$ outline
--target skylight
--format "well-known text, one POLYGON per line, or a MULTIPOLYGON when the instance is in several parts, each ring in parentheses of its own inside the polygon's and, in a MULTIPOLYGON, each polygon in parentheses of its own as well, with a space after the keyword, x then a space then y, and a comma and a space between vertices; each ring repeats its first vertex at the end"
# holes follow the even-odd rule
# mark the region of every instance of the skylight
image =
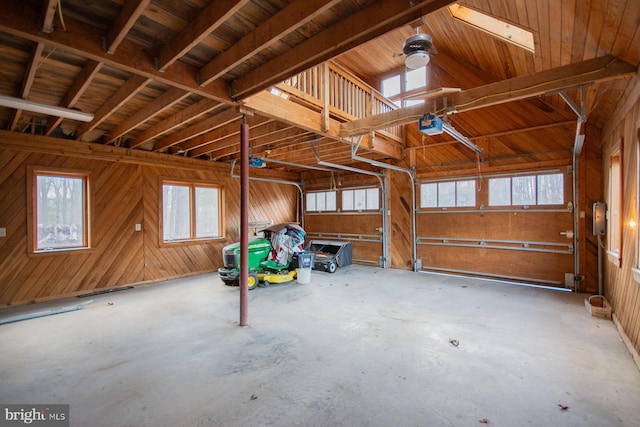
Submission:
POLYGON ((458 4, 453 4, 448 7, 449 11, 454 18, 477 29, 485 32, 504 41, 508 42, 527 50, 533 53, 535 51, 534 46, 533 35, 531 32, 491 16, 458 4))

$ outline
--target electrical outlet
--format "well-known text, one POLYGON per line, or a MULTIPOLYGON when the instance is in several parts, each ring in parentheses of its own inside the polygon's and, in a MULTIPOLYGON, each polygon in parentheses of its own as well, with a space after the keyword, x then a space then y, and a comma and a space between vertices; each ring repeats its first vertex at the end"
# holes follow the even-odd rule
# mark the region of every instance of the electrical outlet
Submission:
POLYGON ((6 228, 4 227, 0 227, 0 237, 6 237, 6 228))
POLYGON ((142 229, 142 225, 138 223, 139 224, 135 224, 135 231, 141 231, 142 229))

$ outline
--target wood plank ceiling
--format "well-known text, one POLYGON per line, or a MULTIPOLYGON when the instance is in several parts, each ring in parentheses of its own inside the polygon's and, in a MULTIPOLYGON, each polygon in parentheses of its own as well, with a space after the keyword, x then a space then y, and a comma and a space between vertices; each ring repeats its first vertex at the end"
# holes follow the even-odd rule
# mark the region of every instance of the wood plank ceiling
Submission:
MULTIPOLYGON (((452 86, 467 90, 508 79, 530 75, 608 55, 637 70, 640 59, 640 2, 633 0, 465 0, 459 2, 529 30, 534 34, 535 53, 530 53, 455 21, 445 6, 453 2, 445 0, 406 1, 392 0, 233 0, 102 0, 3 0, 0 4, 0 95, 28 99, 39 103, 76 109, 95 115, 89 123, 0 107, 0 128, 16 132, 33 132, 65 138, 199 158, 227 161, 238 157, 239 127, 238 103, 305 69, 331 59, 376 88, 382 75, 402 69, 404 59, 393 56, 416 27, 432 36, 439 52, 431 59, 429 89, 452 86)), ((552 158, 559 149, 566 149, 566 135, 572 135, 576 116, 559 96, 534 96, 530 99, 455 115, 455 126, 473 139, 500 138, 495 152, 506 158, 545 138, 554 140, 553 128, 560 131, 565 145, 545 142, 539 158, 552 158), (533 136, 522 138, 521 129, 531 129, 533 136)), ((290 120, 279 120, 269 115, 258 114, 248 119, 254 145, 259 153, 268 147, 273 158, 290 159, 294 153, 298 162, 315 164, 316 160, 307 142, 319 136, 290 120)), ((607 79, 589 86, 587 93, 588 121, 601 129, 624 97, 633 73, 627 72, 623 78, 607 79)), ((436 159, 416 155, 417 162, 441 164, 469 159, 469 154, 454 146, 436 159)), ((348 144, 326 141, 333 162, 352 163, 348 144)), ((408 133, 406 150, 424 146, 426 142, 408 133)), ((443 138, 429 138, 428 144, 447 143, 443 138)), ((568 94, 580 102, 577 90, 568 94)))

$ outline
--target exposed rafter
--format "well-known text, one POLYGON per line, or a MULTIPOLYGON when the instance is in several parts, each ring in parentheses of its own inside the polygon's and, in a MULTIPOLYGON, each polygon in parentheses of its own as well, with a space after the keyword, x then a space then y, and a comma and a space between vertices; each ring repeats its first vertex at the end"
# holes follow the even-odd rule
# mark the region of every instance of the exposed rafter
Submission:
POLYGON ((128 79, 126 83, 101 106, 97 110, 94 115, 94 120, 88 123, 83 124, 78 130, 76 134, 76 139, 81 140, 83 139, 85 135, 96 127, 111 114, 123 105, 135 95, 140 90, 151 81, 151 79, 135 75, 128 79))
POLYGON ((388 0, 374 3, 370 6, 345 18, 322 32, 310 38, 261 66, 252 70, 232 83, 233 95, 236 99, 243 99, 285 79, 286 78, 312 66, 317 65, 354 47, 402 25, 414 21, 422 16, 449 4, 454 2, 450 0, 427 0, 408 3, 404 0, 388 0))
POLYGON ((220 0, 210 2, 208 6, 198 14, 196 20, 185 27, 183 31, 161 48, 157 56, 157 67, 159 71, 164 71, 178 59, 184 55, 191 49, 218 27, 250 1, 248 0, 220 0))
POLYGON ((138 19, 151 2, 151 0, 126 0, 123 5, 119 14, 109 29, 106 39, 106 51, 109 53, 114 53, 117 47, 122 41, 138 19))
MULTIPOLYGON (((97 61, 89 60, 85 65, 69 90, 61 103, 61 106, 67 108, 71 108, 75 105, 89 85, 102 66, 102 63, 97 61)), ((51 117, 48 121, 45 131, 45 135, 50 135, 53 131, 62 121, 62 117, 51 117)))
POLYGON ((259 26, 256 30, 246 36, 230 48, 219 55, 200 71, 201 84, 205 85, 218 78, 241 62, 262 50, 268 48, 273 42, 286 35, 313 19, 321 13, 334 6, 339 0, 298 0, 293 2, 259 26))
POLYGON ((40 20, 40 11, 30 3, 25 3, 18 0, 3 0, 0 4, 0 14, 3 18, 0 22, 0 30, 11 35, 36 42, 43 42, 48 46, 57 48, 78 56, 100 62, 116 69, 157 81, 157 82, 188 91, 222 102, 233 104, 229 96, 227 83, 218 79, 205 87, 199 86, 196 69, 179 61, 163 72, 158 71, 154 66, 153 59, 144 49, 126 39, 122 41, 114 54, 107 53, 103 48, 104 33, 97 29, 80 23, 71 19, 65 19, 68 32, 56 31, 49 34, 42 33, 32 24, 40 20))
MULTIPOLYGON (((32 87, 36 72, 40 63, 42 54, 44 47, 44 43, 36 43, 32 52, 31 56, 23 82, 20 98, 26 99, 32 87)), ((10 122, 8 129, 10 130, 14 130, 19 120, 21 114, 21 110, 15 110, 12 120, 10 122)))

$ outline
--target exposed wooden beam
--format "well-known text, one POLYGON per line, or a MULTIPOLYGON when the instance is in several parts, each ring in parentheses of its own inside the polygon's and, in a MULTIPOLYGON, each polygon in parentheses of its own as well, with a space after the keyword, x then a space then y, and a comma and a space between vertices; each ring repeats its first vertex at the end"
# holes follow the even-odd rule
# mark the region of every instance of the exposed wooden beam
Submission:
POLYGON ((161 48, 157 56, 157 65, 159 70, 163 71, 184 55, 212 32, 249 2, 249 0, 216 0, 210 2, 197 16, 194 22, 188 23, 184 29, 180 33, 161 48))
POLYGON ((81 124, 76 134, 76 139, 81 140, 83 139, 85 135, 96 127, 110 115, 138 93, 143 87, 151 81, 151 79, 136 75, 134 75, 122 86, 102 105, 98 109, 94 114, 94 120, 90 122, 81 124))
MULTIPOLYGON (((205 145, 225 139, 239 134, 238 120, 200 135, 185 142, 180 144, 191 156, 192 154, 190 150, 195 150, 205 145)), ((247 122, 251 127, 265 123, 269 120, 262 117, 248 117, 247 122)))
POLYGON ((262 50, 267 48, 275 41, 283 37, 313 19, 336 4, 341 0, 296 0, 284 8, 228 49, 217 56, 200 71, 201 84, 205 85, 218 78, 238 64, 262 50))
POLYGON ((58 0, 43 0, 42 19, 42 23, 41 30, 46 33, 51 33, 54 29, 53 21, 55 16, 56 9, 58 4, 58 0))
MULTIPOLYGON (((260 124, 254 123, 255 125, 250 136, 250 142, 253 143, 257 139, 270 136, 284 130, 292 129, 287 125, 264 118, 259 118, 260 124)), ((239 149, 238 140, 233 137, 225 138, 205 145, 189 153, 193 153, 198 151, 211 150, 207 153, 219 153, 220 150, 229 150, 234 153, 238 153, 239 149)), ((222 153, 218 155, 213 157, 222 157, 222 153)))
MULTIPOLYGON (((518 129, 474 136, 466 138, 472 141, 481 140, 488 138, 495 138, 503 136, 507 136, 520 133, 531 132, 557 127, 566 126, 575 126, 577 120, 568 120, 559 122, 527 127, 518 129)), ((445 145, 457 144, 460 142, 456 140, 448 140, 439 142, 409 147, 405 150, 420 150, 439 147, 445 145)))
POLYGON ((140 124, 160 113, 171 106, 189 96, 189 93, 177 88, 170 88, 170 89, 125 120, 116 127, 109 135, 104 142, 109 144, 140 124))
POLYGON ((192 92, 201 96, 229 104, 234 105, 229 95, 227 82, 220 80, 215 81, 205 87, 199 86, 196 68, 180 62, 175 64, 163 73, 157 70, 154 66, 152 56, 134 43, 126 39, 122 41, 114 54, 108 54, 102 47, 103 31, 78 22, 70 18, 65 19, 68 32, 56 31, 49 34, 42 33, 33 23, 39 21, 41 12, 34 5, 18 0, 1 0, 0 5, 0 14, 3 18, 0 22, 0 30, 11 35, 36 42, 44 42, 47 46, 58 48, 71 54, 103 63, 116 69, 147 78, 152 78, 160 83, 192 92))
POLYGON ((610 55, 600 57, 544 71, 534 74, 505 80, 464 91, 452 97, 452 103, 458 111, 467 111, 477 108, 482 108, 506 102, 554 93, 562 89, 575 87, 586 84, 597 83, 631 76, 636 73, 637 68, 610 55))
MULTIPOLYGON (((228 147, 234 145, 239 145, 240 141, 239 129, 235 131, 226 130, 223 137, 214 141, 210 141, 200 144, 199 147, 189 150, 188 155, 191 157, 198 157, 209 153, 218 148, 228 147)), ((269 124, 272 120, 267 118, 258 116, 248 118, 246 123, 250 126, 251 132, 251 138, 262 133, 263 132, 263 128, 266 129, 263 125, 269 124)), ((233 124, 229 124, 228 126, 233 126, 233 124)))
MULTIPOLYGON (((22 89, 20 94, 21 98, 26 99, 31 89, 41 58, 44 47, 44 43, 36 43, 33 49, 29 63, 23 80, 22 89)), ((8 130, 15 130, 21 114, 22 110, 15 110, 8 126, 8 130)))
MULTIPOLYGON (((608 55, 597 58, 544 71, 535 74, 517 77, 481 86, 443 97, 447 99, 447 106, 461 112, 543 95, 582 85, 629 77, 636 73, 636 67, 608 55)), ((417 120, 425 114, 433 111, 430 103, 427 103, 404 108, 341 124, 339 135, 343 137, 360 134, 383 128, 409 123, 417 120)), ((440 102, 438 108, 442 108, 444 104, 440 102)))
POLYGON ((229 174, 229 165, 221 163, 204 161, 197 159, 186 158, 176 159, 175 157, 164 154, 148 152, 143 150, 132 150, 125 148, 67 140, 18 132, 13 132, 0 130, 0 148, 12 150, 76 157, 129 164, 159 166, 189 170, 218 171, 229 174))
POLYGON ((200 122, 176 132, 158 141, 154 145, 153 150, 158 151, 177 144, 188 139, 194 138, 208 131, 218 128, 236 120, 240 117, 235 108, 230 108, 225 111, 219 113, 200 122))
POLYGON ((217 108, 223 107, 225 105, 213 100, 204 98, 169 117, 160 121, 156 124, 146 129, 133 140, 128 146, 130 148, 136 148, 152 139, 157 137, 198 117, 217 108))
POLYGON ((404 0, 387 0, 376 2, 340 21, 318 34, 308 39, 268 62, 252 70, 232 83, 233 95, 235 99, 243 99, 310 67, 319 64, 352 48, 400 26, 413 21, 425 15, 453 2, 453 0, 427 0, 411 2, 404 0))
POLYGON ((334 119, 329 119, 328 127, 327 131, 323 130, 323 122, 321 113, 316 112, 305 107, 265 91, 263 91, 250 97, 244 101, 243 105, 247 106, 260 114, 297 127, 335 139, 340 139, 338 134, 341 123, 334 119))
POLYGON ((118 15, 107 32, 106 43, 106 51, 111 54, 113 54, 118 46, 122 41, 140 16, 148 6, 152 0, 126 0, 123 5, 118 15))
MULTIPOLYGON (((277 144, 295 139, 305 135, 311 135, 310 133, 303 130, 287 126, 283 128, 281 123, 273 122, 274 124, 278 124, 282 129, 275 132, 264 135, 252 136, 252 145, 254 149, 260 147, 269 146, 273 144, 277 144)), ((210 153, 215 159, 236 155, 239 151, 239 147, 233 145, 222 148, 217 148, 210 153)))
MULTIPOLYGON (((66 108, 70 108, 74 106, 80 98, 102 66, 102 63, 92 60, 88 60, 84 67, 76 78, 73 84, 60 105, 66 108)), ((50 135, 53 131, 62 121, 62 117, 50 117, 44 135, 50 135)))

